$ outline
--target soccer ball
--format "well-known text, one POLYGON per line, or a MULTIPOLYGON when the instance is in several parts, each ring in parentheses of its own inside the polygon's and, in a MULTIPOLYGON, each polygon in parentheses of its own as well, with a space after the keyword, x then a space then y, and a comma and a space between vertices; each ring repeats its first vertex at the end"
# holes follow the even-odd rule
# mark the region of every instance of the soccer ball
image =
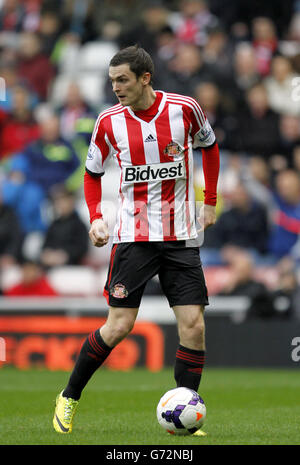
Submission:
POLYGON ((206 415, 206 408, 203 400, 195 390, 183 387, 168 390, 161 398, 157 406, 157 418, 159 423, 168 433, 178 435, 187 435, 192 434, 203 426, 206 415))

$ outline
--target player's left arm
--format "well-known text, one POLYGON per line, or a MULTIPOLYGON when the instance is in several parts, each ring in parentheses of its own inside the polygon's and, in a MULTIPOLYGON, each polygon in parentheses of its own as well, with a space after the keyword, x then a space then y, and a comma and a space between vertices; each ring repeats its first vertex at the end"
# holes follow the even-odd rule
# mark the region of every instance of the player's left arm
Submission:
POLYGON ((216 141, 211 147, 202 148, 202 162, 205 182, 204 197, 204 202, 200 216, 199 221, 202 229, 204 229, 216 223, 216 219, 217 187, 219 172, 220 161, 219 156, 219 148, 216 141))
POLYGON ((202 163, 205 183, 204 194, 204 203, 201 209, 199 218, 198 219, 202 230, 216 223, 217 185, 218 181, 220 164, 219 149, 214 132, 209 122, 198 103, 194 99, 192 103, 191 120, 192 126, 193 148, 201 148, 202 152, 202 163))

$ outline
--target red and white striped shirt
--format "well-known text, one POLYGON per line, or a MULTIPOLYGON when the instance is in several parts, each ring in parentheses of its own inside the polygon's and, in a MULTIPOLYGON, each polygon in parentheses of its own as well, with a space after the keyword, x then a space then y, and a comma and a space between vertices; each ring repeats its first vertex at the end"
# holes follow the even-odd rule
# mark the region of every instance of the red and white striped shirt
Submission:
POLYGON ((155 91, 160 100, 156 115, 150 120, 141 118, 129 108, 118 104, 101 113, 96 122, 87 156, 86 167, 88 173, 102 175, 105 171, 105 166, 109 157, 114 157, 120 168, 119 208, 117 221, 114 231, 113 243, 140 241, 163 241, 192 239, 197 237, 195 222, 195 202, 193 184, 193 147, 209 147, 215 143, 215 135, 206 117, 198 103, 192 98, 171 93, 155 91))

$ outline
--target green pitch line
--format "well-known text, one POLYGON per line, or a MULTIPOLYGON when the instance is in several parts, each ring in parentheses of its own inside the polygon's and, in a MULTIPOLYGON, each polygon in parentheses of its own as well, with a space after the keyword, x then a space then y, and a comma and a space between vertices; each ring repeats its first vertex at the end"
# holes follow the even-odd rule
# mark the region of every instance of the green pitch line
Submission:
POLYGON ((21 371, 10 368, 3 368, 0 372, 0 444, 37 445, 61 444, 154 445, 194 445, 201 444, 227 445, 262 444, 300 444, 299 424, 300 412, 299 394, 300 390, 300 376, 298 370, 205 369, 199 392, 204 399, 207 407, 207 419, 203 428, 208 434, 206 438, 184 437, 176 437, 166 434, 156 421, 156 405, 162 394, 174 386, 172 370, 167 369, 157 373, 151 373, 141 368, 130 372, 115 372, 102 369, 96 373, 83 393, 74 422, 74 429, 72 435, 60 435, 53 430, 52 424, 55 396, 66 384, 68 373, 39 370, 21 371))

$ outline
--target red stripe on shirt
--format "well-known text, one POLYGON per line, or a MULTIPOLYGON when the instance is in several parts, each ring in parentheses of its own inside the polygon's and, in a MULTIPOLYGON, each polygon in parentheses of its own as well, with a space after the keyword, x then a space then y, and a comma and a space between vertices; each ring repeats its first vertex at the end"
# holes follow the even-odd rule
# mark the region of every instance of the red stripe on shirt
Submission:
POLYGON ((96 134, 95 141, 96 145, 98 146, 101 152, 102 158, 102 166, 109 154, 109 147, 105 140, 105 133, 104 129, 100 124, 98 130, 96 134))

